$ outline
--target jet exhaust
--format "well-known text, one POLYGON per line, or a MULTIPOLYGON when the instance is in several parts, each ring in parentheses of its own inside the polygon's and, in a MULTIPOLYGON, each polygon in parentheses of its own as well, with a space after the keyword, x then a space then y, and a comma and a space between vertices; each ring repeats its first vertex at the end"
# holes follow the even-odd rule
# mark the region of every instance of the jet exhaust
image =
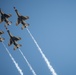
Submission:
POLYGON ((32 67, 26 58, 20 48, 19 50, 24 59, 28 65, 33 74, 33 75, 37 75, 32 67))
POLYGON ((51 64, 50 66, 50 63, 46 56, 45 55, 42 51, 42 49, 41 49, 36 41, 31 33, 27 27, 27 30, 31 37, 37 47, 39 51, 42 56, 42 57, 47 65, 49 69, 52 74, 53 75, 57 75, 57 74, 52 66, 51 64))
POLYGON ((23 75, 23 73, 18 64, 12 56, 11 54, 3 42, 2 43, 3 45, 9 55, 13 62, 20 74, 21 75, 23 75))

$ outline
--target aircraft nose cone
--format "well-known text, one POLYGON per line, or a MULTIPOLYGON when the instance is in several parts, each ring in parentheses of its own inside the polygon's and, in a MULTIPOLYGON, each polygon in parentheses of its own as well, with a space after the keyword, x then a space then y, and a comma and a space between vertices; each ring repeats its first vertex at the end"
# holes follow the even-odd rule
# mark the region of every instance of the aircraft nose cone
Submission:
POLYGON ((14 8, 15 10, 15 7, 14 8))

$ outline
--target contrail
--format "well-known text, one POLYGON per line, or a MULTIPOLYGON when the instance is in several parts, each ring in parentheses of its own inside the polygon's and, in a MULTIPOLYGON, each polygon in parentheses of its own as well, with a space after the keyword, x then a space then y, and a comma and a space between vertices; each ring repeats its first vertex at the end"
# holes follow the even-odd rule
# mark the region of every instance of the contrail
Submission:
POLYGON ((28 61, 21 50, 20 48, 19 50, 24 59, 28 65, 33 74, 33 75, 37 75, 30 64, 29 63, 28 61))
POLYGON ((12 56, 7 48, 3 42, 2 43, 3 45, 9 55, 13 62, 20 74, 21 75, 23 75, 23 73, 18 64, 17 62, 16 64, 16 62, 12 56))
POLYGON ((49 60, 47 58, 43 52, 42 51, 38 44, 31 33, 27 27, 27 30, 30 35, 32 39, 36 45, 43 58, 47 65, 49 69, 52 73, 52 75, 57 75, 57 74, 53 68, 50 64, 49 60))

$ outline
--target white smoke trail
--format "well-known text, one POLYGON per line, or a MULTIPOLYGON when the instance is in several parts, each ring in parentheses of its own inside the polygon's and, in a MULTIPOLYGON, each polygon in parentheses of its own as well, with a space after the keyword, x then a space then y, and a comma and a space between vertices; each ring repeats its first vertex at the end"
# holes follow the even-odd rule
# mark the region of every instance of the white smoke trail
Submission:
POLYGON ((13 62, 20 74, 21 75, 23 75, 23 73, 18 64, 17 62, 16 64, 16 62, 12 56, 7 48, 3 42, 2 43, 3 45, 9 55, 13 62))
POLYGON ((20 52, 24 59, 28 65, 33 74, 33 75, 37 75, 28 61, 21 50, 19 49, 20 52))
POLYGON ((49 69, 52 73, 52 75, 57 75, 57 74, 53 68, 50 64, 49 60, 47 58, 43 52, 42 51, 38 44, 31 33, 27 27, 27 30, 30 35, 32 39, 36 45, 43 58, 47 65, 49 69))

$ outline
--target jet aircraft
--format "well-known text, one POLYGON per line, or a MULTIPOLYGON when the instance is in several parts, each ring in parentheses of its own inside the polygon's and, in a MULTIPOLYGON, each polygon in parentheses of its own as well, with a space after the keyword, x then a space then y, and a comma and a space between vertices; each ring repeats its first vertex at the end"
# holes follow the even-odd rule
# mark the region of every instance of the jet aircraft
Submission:
POLYGON ((1 19, 0 17, 0 23, 4 21, 5 21, 6 25, 11 25, 12 22, 7 19, 13 15, 9 14, 5 14, 0 8, 0 12, 1 16, 0 15, 1 19))
POLYGON ((7 31, 10 38, 10 40, 8 44, 9 47, 10 45, 14 44, 14 50, 15 50, 21 46, 23 45, 17 43, 17 41, 21 40, 21 38, 19 37, 13 36, 10 32, 6 26, 5 24, 5 27, 7 31))
POLYGON ((3 34, 5 33, 2 31, 0 31, 0 38, 0 42, 3 42, 5 39, 1 37, 2 33, 3 34))
POLYGON ((26 23, 25 20, 29 19, 29 16, 23 16, 19 14, 18 10, 14 7, 14 9, 18 17, 17 19, 16 26, 20 24, 20 22, 23 26, 20 28, 23 29, 25 28, 30 25, 26 23))

